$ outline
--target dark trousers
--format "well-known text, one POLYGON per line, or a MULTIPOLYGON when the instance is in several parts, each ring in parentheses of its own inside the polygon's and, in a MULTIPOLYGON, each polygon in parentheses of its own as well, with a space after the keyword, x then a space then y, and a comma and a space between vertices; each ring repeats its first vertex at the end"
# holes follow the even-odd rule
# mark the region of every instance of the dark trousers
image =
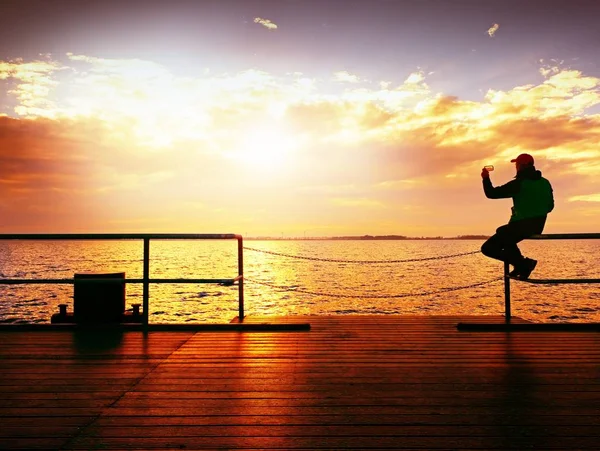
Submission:
POLYGON ((484 243, 481 248, 481 252, 486 256, 517 266, 522 263, 524 259, 517 245, 520 241, 533 235, 542 233, 546 220, 546 216, 543 216, 511 222, 498 228, 495 234, 484 243))

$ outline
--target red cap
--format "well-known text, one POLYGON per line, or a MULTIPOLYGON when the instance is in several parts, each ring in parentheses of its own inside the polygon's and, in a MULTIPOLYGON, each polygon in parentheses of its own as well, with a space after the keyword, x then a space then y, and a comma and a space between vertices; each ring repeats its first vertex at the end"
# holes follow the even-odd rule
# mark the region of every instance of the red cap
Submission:
POLYGON ((521 154, 516 158, 511 160, 511 162, 515 162, 519 164, 524 166, 527 165, 534 165, 534 161, 533 157, 529 154, 523 153, 525 154, 521 154))

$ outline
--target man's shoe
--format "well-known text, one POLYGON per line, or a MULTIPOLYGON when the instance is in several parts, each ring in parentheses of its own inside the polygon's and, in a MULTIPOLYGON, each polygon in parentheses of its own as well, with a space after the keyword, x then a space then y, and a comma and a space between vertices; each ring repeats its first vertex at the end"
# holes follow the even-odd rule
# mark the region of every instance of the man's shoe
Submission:
POLYGON ((528 258, 525 258, 525 259, 519 270, 517 277, 522 280, 527 280, 532 272, 535 268, 537 264, 537 260, 532 259, 528 258))

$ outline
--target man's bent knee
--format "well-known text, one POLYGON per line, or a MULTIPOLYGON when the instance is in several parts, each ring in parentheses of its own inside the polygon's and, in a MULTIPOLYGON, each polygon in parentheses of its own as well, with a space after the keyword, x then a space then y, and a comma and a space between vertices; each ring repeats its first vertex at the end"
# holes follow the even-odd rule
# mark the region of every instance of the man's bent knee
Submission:
POLYGON ((487 241, 482 244, 481 249, 482 254, 486 255, 484 256, 492 257, 492 256, 494 253, 494 246, 492 245, 490 245, 489 241, 487 241))

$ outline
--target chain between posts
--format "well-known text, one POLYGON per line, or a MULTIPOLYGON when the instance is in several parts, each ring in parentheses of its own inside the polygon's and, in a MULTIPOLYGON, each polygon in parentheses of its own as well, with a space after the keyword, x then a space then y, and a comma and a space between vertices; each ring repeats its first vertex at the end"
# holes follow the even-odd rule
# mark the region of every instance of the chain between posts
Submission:
POLYGON ((414 262, 443 259, 469 255, 480 253, 480 250, 433 257, 416 258, 397 260, 354 260, 330 259, 317 257, 301 256, 270 251, 248 247, 244 247, 244 250, 247 250, 291 258, 325 262, 346 263, 371 264, 380 264, 401 263, 414 262))
POLYGON ((493 279, 472 284, 463 286, 444 288, 439 290, 415 293, 408 293, 393 295, 369 295, 347 294, 323 293, 315 292, 307 290, 280 286, 267 282, 251 279, 244 277, 245 282, 255 283, 284 291, 297 292, 311 295, 320 296, 345 298, 368 299, 402 298, 409 297, 426 296, 476 287, 497 282, 503 280, 505 277, 500 277, 493 279))
MULTIPOLYGON (((321 293, 303 289, 286 287, 277 285, 267 282, 244 277, 245 281, 273 288, 282 291, 294 292, 318 296, 334 297, 343 298, 368 299, 402 298, 409 297, 426 296, 460 290, 472 288, 497 282, 503 280, 504 277, 497 278, 468 285, 444 288, 438 290, 413 293, 407 293, 392 295, 371 295, 349 294, 321 293)), ((340 263, 375 264, 385 264, 415 262, 445 259, 475 254, 480 252, 479 250, 454 254, 421 258, 415 258, 396 260, 355 260, 333 259, 295 255, 271 251, 248 247, 244 247, 245 250, 253 251, 273 255, 305 260, 340 263)))

